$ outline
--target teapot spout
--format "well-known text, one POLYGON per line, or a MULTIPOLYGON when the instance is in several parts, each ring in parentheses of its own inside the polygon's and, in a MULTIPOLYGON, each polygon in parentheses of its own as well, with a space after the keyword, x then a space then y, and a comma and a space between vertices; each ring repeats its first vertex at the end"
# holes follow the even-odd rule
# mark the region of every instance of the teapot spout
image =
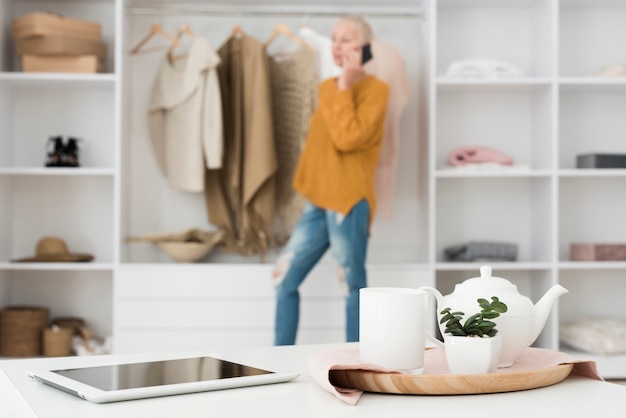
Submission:
POLYGON ((538 337, 544 327, 548 317, 556 300, 561 296, 569 291, 560 285, 555 285, 548 290, 540 300, 536 303, 534 308, 535 314, 534 330, 529 345, 533 343, 538 337))

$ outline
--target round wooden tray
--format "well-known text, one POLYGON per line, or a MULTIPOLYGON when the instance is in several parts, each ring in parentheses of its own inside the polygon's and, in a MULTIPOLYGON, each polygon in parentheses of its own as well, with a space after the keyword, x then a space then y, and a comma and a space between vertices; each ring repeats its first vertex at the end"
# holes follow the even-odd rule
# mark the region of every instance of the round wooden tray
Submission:
POLYGON ((573 368, 573 364, 563 364, 536 370, 511 372, 503 371, 487 374, 464 375, 442 374, 423 374, 417 375, 394 373, 386 373, 358 370, 330 370, 329 375, 331 384, 339 387, 356 389, 368 392, 423 395, 452 395, 493 393, 508 392, 539 388, 559 383, 567 377, 573 368))

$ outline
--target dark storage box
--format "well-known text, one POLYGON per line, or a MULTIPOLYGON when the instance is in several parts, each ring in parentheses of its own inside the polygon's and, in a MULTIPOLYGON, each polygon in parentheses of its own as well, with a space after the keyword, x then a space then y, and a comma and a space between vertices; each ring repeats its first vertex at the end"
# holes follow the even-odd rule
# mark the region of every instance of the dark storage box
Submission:
POLYGON ((626 154, 585 154, 577 156, 577 168, 626 168, 626 154))

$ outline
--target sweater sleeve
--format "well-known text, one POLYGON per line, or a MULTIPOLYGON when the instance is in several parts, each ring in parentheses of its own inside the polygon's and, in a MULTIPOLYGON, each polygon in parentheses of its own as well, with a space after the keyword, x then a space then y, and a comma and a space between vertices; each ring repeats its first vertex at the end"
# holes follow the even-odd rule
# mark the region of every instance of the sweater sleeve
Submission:
POLYGON ((354 87, 344 90, 336 89, 320 94, 319 105, 321 113, 326 123, 332 141, 336 149, 342 152, 362 151, 374 147, 380 142, 381 137, 375 133, 381 129, 384 123, 389 93, 387 85, 383 83, 377 83, 364 92, 357 94, 354 87))

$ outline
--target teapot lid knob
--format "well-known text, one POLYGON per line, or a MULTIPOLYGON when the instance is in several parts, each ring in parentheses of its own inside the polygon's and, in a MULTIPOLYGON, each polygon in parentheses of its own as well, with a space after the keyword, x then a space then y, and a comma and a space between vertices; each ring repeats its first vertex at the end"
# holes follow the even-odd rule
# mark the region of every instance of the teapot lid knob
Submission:
POLYGON ((486 278, 490 278, 492 275, 492 267, 487 265, 483 266, 481 266, 480 269, 481 277, 486 278))

